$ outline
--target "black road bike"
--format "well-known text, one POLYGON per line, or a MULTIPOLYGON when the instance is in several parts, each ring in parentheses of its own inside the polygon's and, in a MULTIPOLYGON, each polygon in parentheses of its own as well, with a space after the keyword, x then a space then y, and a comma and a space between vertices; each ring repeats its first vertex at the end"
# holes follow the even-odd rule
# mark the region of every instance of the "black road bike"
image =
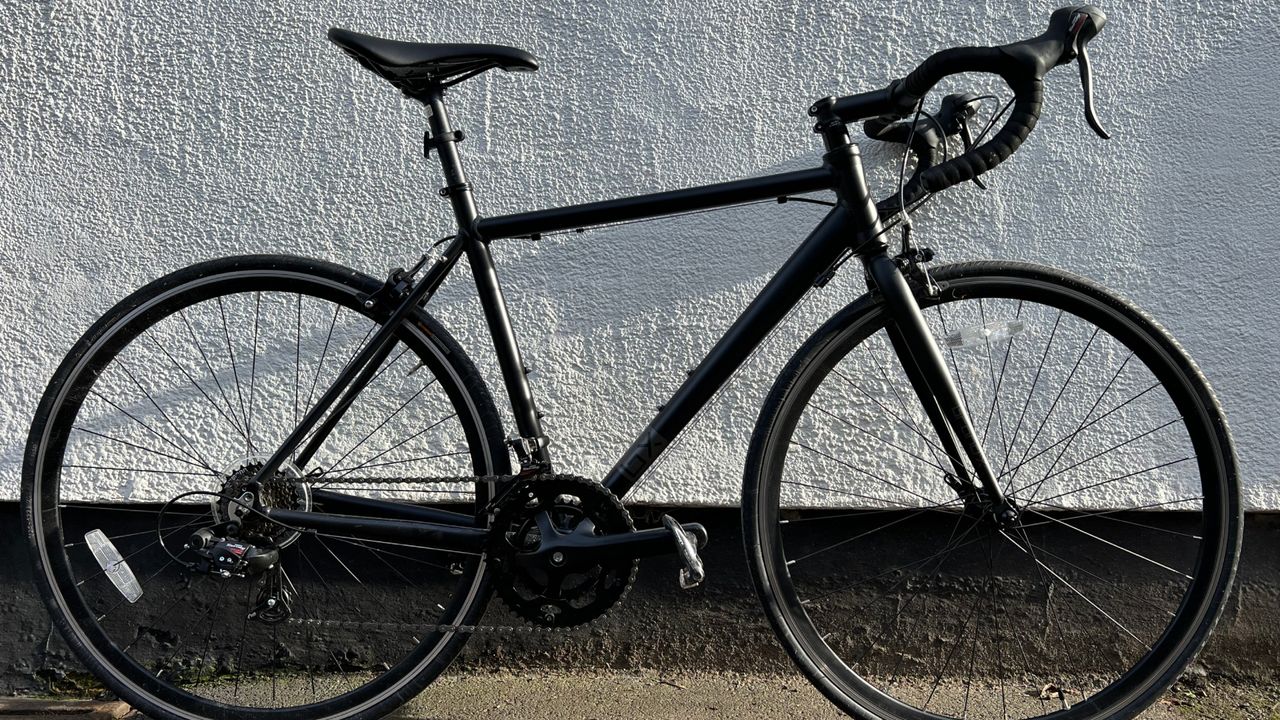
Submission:
POLYGON ((1087 44, 1106 23, 1101 10, 1081 5, 1057 10, 1040 36, 1003 46, 946 49, 882 90, 816 101, 808 110, 826 147, 819 168, 502 217, 478 214, 443 100, 448 87, 490 69, 535 71, 533 56, 506 46, 403 43, 332 29, 328 38, 430 111, 424 149, 441 163, 458 231, 382 281, 326 262, 285 256, 228 257, 187 267, 140 288, 95 323, 61 363, 39 405, 25 454, 22 500, 41 594, 66 642, 108 689, 159 718, 371 718, 386 714, 428 686, 476 631, 552 632, 589 623, 623 599, 642 556, 675 555, 686 587, 701 582, 705 529, 664 517, 661 527, 637 528, 621 499, 792 307, 851 259, 859 260, 869 291, 829 319, 794 355, 772 387, 751 439, 741 498, 746 549, 760 599, 780 641, 812 683, 845 712, 860 718, 1010 717, 1131 718, 1172 684, 1205 641, 1222 609, 1238 558, 1241 527, 1237 466, 1223 412, 1198 368, 1160 326, 1129 302, 1087 279, 1037 265, 988 261, 929 267, 932 253, 911 239, 910 212, 940 190, 973 180, 1010 157, 1037 124, 1046 72, 1078 60, 1089 123, 1106 138, 1092 111, 1087 44), (817 191, 834 191, 837 201, 599 483, 563 473, 554 466, 490 253, 491 242, 758 201, 799 200, 817 191), (515 429, 509 438, 486 384, 460 346, 423 307, 465 254, 492 338, 515 429), (994 137, 968 130, 985 97, 956 93, 927 113, 921 100, 943 77, 966 72, 996 74, 1013 90, 1013 100, 990 111, 986 132, 1009 113, 994 137), (858 120, 870 137, 906 144, 896 193, 874 203, 848 125, 858 120), (483 625, 481 615, 494 591, 524 625, 483 625), (902 231, 901 252, 887 238, 894 227, 902 231))

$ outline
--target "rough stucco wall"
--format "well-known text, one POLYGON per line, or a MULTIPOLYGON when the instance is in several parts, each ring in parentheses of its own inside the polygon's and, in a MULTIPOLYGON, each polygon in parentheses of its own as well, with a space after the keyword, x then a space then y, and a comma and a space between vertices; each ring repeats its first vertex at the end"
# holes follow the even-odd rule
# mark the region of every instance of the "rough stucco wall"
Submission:
MULTIPOLYGON (((16 497, 22 447, 37 395, 73 339, 115 300, 156 275, 202 259, 240 252, 284 252, 325 258, 377 274, 412 259, 425 240, 449 233, 447 207, 434 193, 439 181, 418 153, 423 112, 324 41, 332 24, 410 40, 504 42, 528 49, 544 61, 537 75, 487 74, 458 87, 450 102, 482 213, 493 214, 678 187, 813 165, 820 151, 803 112, 813 98, 874 88, 943 46, 1013 40, 1040 32, 1052 8, 1039 2, 937 3, 884 1, 836 4, 693 2, 341 4, 34 2, 3 1, 2 7, 0 264, 6 276, 0 323, 0 497, 16 497)), ((1280 74, 1269 47, 1280 28, 1269 2, 1112 3, 1109 26, 1095 45, 1099 108, 1117 137, 1108 144, 1093 139, 1083 122, 1073 69, 1050 76, 1043 122, 1015 161, 991 176, 992 193, 961 187, 920 215, 921 237, 947 260, 991 257, 1036 260, 1092 276, 1134 298, 1179 337, 1216 386, 1236 434, 1250 507, 1280 509, 1280 464, 1271 441, 1280 429, 1270 363, 1280 352, 1280 316, 1274 310, 1280 207, 1273 199, 1280 142, 1274 121, 1280 74)), ((562 468, 599 477, 819 216, 814 206, 761 206, 496 247, 499 266, 562 468)), ((771 378, 803 336, 861 290, 857 274, 846 271, 802 308, 687 434, 637 496, 664 503, 734 503, 748 434, 771 378)), ((467 293, 464 272, 447 285, 434 308, 500 388, 477 308, 467 293)), ((874 181, 886 188, 892 156, 866 146, 874 181)))

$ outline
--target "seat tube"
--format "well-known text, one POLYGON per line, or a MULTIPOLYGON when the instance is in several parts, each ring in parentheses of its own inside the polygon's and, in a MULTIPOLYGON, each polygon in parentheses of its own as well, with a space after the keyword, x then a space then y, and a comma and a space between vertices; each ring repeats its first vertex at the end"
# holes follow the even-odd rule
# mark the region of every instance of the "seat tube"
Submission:
POLYGON ((550 467, 550 457, 547 440, 543 433, 540 418, 527 377, 527 369, 523 362, 488 243, 474 232, 474 225, 478 216, 472 191, 465 177, 456 145, 461 138, 451 127, 443 102, 443 88, 429 94, 427 104, 430 111, 429 126, 431 135, 428 146, 437 150, 447 185, 440 192, 450 200, 456 217, 459 237, 466 239, 465 250, 495 350, 516 425, 518 435, 510 440, 524 468, 537 466, 550 467))

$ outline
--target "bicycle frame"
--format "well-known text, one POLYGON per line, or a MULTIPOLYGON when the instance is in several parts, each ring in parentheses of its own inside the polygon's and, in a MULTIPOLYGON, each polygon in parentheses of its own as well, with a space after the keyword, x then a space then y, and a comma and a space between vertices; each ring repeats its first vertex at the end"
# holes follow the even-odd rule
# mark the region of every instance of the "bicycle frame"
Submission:
MULTIPOLYGON (((480 219, 455 146, 461 137, 450 126, 440 91, 431 96, 427 150, 437 150, 447 184, 440 193, 451 201, 459 232, 419 282, 398 299, 390 317, 259 472, 264 479, 291 456, 314 426, 325 420, 309 444, 298 455, 299 464, 306 463, 394 345, 394 328, 418 305, 426 302, 466 253, 494 346, 518 432, 511 440, 526 475, 550 471, 551 457, 489 248, 491 241, 623 221, 666 216, 813 191, 834 190, 840 201, 796 249, 601 481, 622 498, 812 286, 823 284, 838 265, 852 255, 862 260, 869 288, 882 296, 889 318, 890 339, 952 463, 956 480, 973 488, 978 481, 998 509, 1005 504, 958 393, 896 258, 889 257, 879 214, 869 194, 859 154, 843 122, 834 116, 831 97, 811 107, 826 147, 822 167, 673 191, 480 219), (968 458, 972 475, 961 459, 968 458)), ((291 525, 344 530, 363 536, 428 539, 440 547, 470 551, 483 549, 484 532, 460 516, 360 497, 353 507, 378 512, 382 519, 272 509, 271 516, 291 525)))

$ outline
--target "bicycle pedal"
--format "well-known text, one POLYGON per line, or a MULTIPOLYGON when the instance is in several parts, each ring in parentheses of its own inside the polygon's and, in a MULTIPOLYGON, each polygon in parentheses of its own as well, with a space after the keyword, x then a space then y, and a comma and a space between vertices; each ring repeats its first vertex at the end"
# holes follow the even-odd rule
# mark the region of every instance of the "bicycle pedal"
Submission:
POLYGON ((683 565, 679 572, 679 583, 682 589, 691 589, 701 584, 705 579, 704 565, 698 553, 698 548, 706 544, 708 537, 706 530, 700 524, 694 523, 682 525, 669 515, 662 515, 662 522, 665 528, 670 531, 676 546, 677 554, 683 565))

